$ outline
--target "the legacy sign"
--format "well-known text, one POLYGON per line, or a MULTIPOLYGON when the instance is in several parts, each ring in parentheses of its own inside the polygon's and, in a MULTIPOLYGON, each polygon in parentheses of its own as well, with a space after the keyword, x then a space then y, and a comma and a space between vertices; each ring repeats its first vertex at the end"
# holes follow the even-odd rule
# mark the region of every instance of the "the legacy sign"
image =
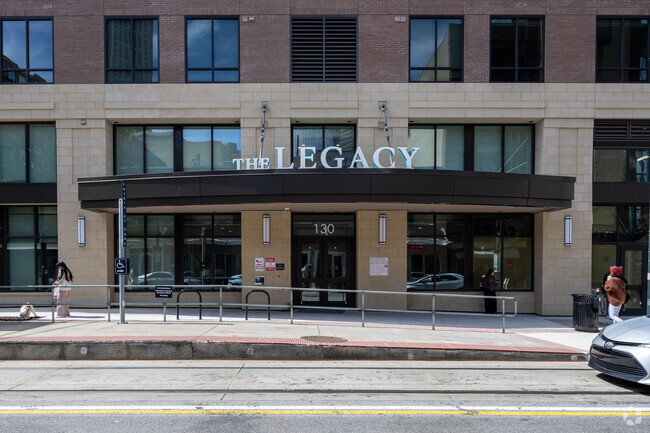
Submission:
MULTIPOLYGON (((395 160, 398 156, 404 159, 406 168, 413 168, 412 163, 414 156, 420 148, 414 147, 409 150, 407 147, 399 147, 395 148, 387 147, 382 147, 377 149, 373 152, 371 160, 375 168, 395 168, 395 160), (379 161, 384 153, 383 159, 389 163, 383 164, 379 161)), ((319 156, 322 167, 329 169, 339 169, 343 167, 346 158, 343 157, 343 150, 339 147, 335 146, 331 146, 323 149, 319 156), (335 157, 329 156, 331 153, 335 157)), ((237 170, 247 170, 270 169, 270 158, 237 158, 232 160, 237 170)), ((318 167, 315 161, 317 154, 315 147, 301 146, 298 150, 299 162, 298 169, 313 169, 318 167)), ((353 157, 347 166, 349 168, 355 168, 355 163, 357 168, 371 168, 365 155, 362 148, 358 147, 355 152, 353 157)), ((294 165, 293 161, 289 166, 283 166, 283 158, 286 147, 276 147, 276 169, 293 169, 294 165)))

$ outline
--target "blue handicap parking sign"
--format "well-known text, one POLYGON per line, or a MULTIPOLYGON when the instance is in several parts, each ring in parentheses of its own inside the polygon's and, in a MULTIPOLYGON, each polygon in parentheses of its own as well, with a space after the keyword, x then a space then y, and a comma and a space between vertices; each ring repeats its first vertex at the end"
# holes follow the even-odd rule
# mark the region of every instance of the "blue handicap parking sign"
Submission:
POLYGON ((129 265, 129 259, 125 258, 115 258, 115 275, 126 275, 130 272, 129 265))

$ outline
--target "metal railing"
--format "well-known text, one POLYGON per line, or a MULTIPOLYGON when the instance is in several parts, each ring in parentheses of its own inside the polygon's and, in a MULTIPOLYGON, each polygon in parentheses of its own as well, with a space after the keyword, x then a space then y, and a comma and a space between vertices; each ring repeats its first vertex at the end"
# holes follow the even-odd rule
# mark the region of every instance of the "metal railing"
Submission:
MULTIPOLYGON (((435 331, 436 315, 457 315, 472 316, 501 317, 502 323, 502 333, 506 328, 506 318, 514 318, 517 314, 517 298, 503 296, 489 297, 481 295, 472 295, 426 292, 403 292, 342 289, 328 289, 281 287, 274 287, 264 286, 265 291, 281 291, 289 292, 289 304, 271 304, 269 295, 269 302, 265 304, 247 303, 248 295, 245 302, 223 302, 223 295, 224 289, 236 288, 249 291, 260 290, 260 286, 193 285, 167 285, 179 290, 176 303, 167 303, 165 299, 165 305, 177 306, 177 321, 179 307, 185 307, 198 306, 200 310, 205 307, 214 307, 219 309, 219 321, 223 322, 223 307, 243 308, 247 311, 249 307, 259 307, 268 308, 269 316, 272 308, 285 310, 289 308, 290 318, 290 324, 294 324, 294 315, 295 309, 306 309, 356 311, 361 312, 361 326, 365 328, 366 312, 384 312, 418 314, 431 314, 431 327, 435 331), (445 311, 436 311, 436 298, 483 299, 492 298, 501 301, 501 315, 473 312, 445 311), (360 306, 354 307, 337 306, 333 307, 306 305, 294 305, 294 294, 301 291, 313 292, 354 293, 359 297, 360 306), (417 297, 422 296, 431 298, 431 310, 420 310, 373 308, 366 307, 366 297, 371 296, 385 296, 387 295, 412 296, 417 297), (198 302, 179 302, 178 295, 186 290, 198 293, 200 298, 198 302), (217 293, 218 289, 218 302, 203 302, 201 293, 217 293), (513 301, 513 308, 511 313, 506 313, 506 301, 513 301)), ((85 288, 105 288, 107 292, 106 302, 79 302, 57 303, 52 293, 52 286, 36 285, 24 285, 20 286, 0 286, 0 293, 15 295, 19 293, 30 294, 51 293, 51 303, 18 302, 14 303, 0 303, 0 308, 19 307, 25 304, 30 304, 35 307, 50 307, 52 311, 52 322, 55 322, 55 312, 57 305, 65 305, 79 307, 102 307, 107 309, 107 320, 111 322, 111 307, 119 307, 119 302, 111 301, 111 290, 114 292, 118 285, 72 285, 59 287, 68 287, 75 291, 85 288), (8 289, 22 289, 19 291, 4 291, 8 289)), ((125 307, 161 307, 163 303, 159 302, 125 302, 125 307)), ((126 289, 149 289, 147 293, 154 294, 155 285, 126 285, 126 289)), ((166 307, 163 314, 166 322, 166 307)), ((139 294, 144 292, 130 292, 139 294)))

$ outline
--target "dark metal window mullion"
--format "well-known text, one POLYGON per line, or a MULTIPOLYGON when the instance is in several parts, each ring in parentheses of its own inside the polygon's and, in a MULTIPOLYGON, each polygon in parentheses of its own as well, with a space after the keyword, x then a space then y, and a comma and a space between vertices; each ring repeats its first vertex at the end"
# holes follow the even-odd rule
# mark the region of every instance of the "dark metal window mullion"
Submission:
POLYGON ((500 165, 501 169, 500 171, 501 173, 505 173, 505 125, 501 125, 501 158, 500 165))
MULTIPOLYGON (((434 47, 435 51, 434 62, 434 79, 437 83, 438 81, 438 63, 437 65, 438 51, 437 36, 438 18, 434 18, 434 47)), ((434 153, 434 167, 435 169, 435 155, 434 153)), ((436 140, 434 138, 434 144, 436 140)), ((434 147, 434 151, 435 153, 435 145, 434 147)))
MULTIPOLYGON (((437 125, 434 125, 434 137, 433 144, 434 150, 433 148, 434 154, 434 159, 433 170, 437 170, 437 125)), ((435 228, 435 221, 434 222, 434 246, 435 244, 435 233, 436 235, 435 228)), ((434 221, 435 217, 434 215, 434 221)), ((437 70, 436 73, 437 75, 437 70)))
POLYGON ((135 22, 134 18, 130 18, 130 25, 131 33, 130 31, 131 39, 130 43, 131 47, 130 54, 131 54, 130 65, 130 75, 131 73, 130 84, 135 82, 134 72, 135 66, 135 33, 134 22, 135 22))
POLYGON ((211 46, 211 50, 210 57, 211 61, 210 68, 211 73, 210 82, 215 82, 214 77, 215 76, 214 71, 215 73, 214 64, 215 64, 214 60, 214 42, 215 44, 214 37, 214 18, 211 18, 210 21, 211 46))
POLYGON ((147 173, 147 169, 146 150, 146 128, 143 124, 142 129, 142 139, 143 137, 142 146, 142 150, 143 160, 142 158, 143 164, 142 169, 142 173, 147 173))
POLYGON ((211 171, 214 171, 214 125, 211 125, 210 129, 211 133, 211 137, 210 141, 211 145, 210 150, 211 158, 210 163, 211 171))
POLYGON ((625 19, 621 17, 620 22, 620 39, 621 43, 620 52, 620 65, 619 78, 619 82, 624 82, 624 56, 625 46, 624 31, 625 19))
POLYGON ((35 205, 32 209, 32 213, 34 222, 34 235, 32 241, 33 246, 34 262, 34 267, 33 271, 34 283, 38 282, 37 278, 38 276, 38 244, 39 234, 38 225, 39 227, 38 221, 39 217, 38 213, 38 209, 35 205))
POLYGON ((514 73, 515 71, 514 77, 514 81, 517 82, 519 81, 518 66, 519 62, 518 61, 519 54, 518 49, 518 45, 519 39, 518 41, 519 25, 519 18, 515 18, 515 53, 514 51, 515 56, 514 73))
POLYGON ((24 148, 25 154, 25 177, 26 183, 31 183, 30 157, 30 147, 29 124, 25 124, 25 150, 24 148))

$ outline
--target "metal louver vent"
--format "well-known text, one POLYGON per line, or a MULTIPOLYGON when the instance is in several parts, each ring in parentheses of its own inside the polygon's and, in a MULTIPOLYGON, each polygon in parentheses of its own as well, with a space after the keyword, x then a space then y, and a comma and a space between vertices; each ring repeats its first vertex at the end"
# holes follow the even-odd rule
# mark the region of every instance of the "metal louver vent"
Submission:
POLYGON ((630 134, 632 140, 650 140, 650 121, 646 120, 639 120, 637 121, 631 121, 630 134))
POLYGON ((629 136, 628 131, 629 121, 609 120, 596 120, 594 124, 594 139, 599 140, 626 140, 629 136))
POLYGON ((357 82, 357 17, 292 17, 292 48, 291 73, 292 81, 299 82, 357 82))

